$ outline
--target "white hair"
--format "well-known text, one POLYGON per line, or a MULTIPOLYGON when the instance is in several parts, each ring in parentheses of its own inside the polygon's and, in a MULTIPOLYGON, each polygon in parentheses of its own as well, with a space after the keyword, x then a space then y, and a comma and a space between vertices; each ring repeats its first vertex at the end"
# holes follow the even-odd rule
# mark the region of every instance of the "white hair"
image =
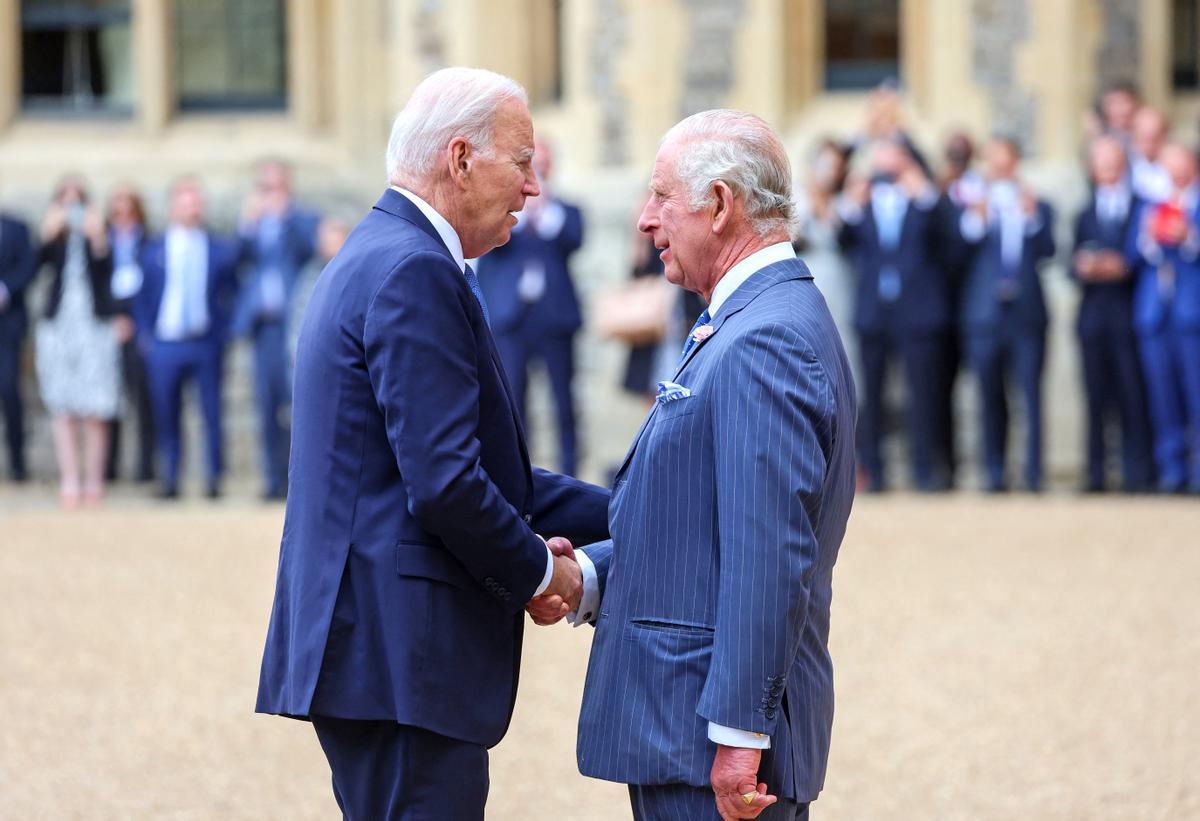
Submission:
POLYGON ((735 194, 744 197, 747 215, 756 233, 763 236, 777 230, 791 231, 796 218, 790 161, 779 138, 767 123, 751 113, 717 108, 695 114, 673 126, 662 139, 660 146, 674 141, 680 145, 674 170, 689 193, 689 207, 694 211, 711 205, 715 200, 713 185, 723 181, 735 194))
POLYGON ((452 66, 430 74, 417 87, 393 123, 386 154, 386 168, 389 182, 423 180, 434 168, 440 152, 456 137, 462 137, 476 150, 487 154, 493 146, 494 122, 498 111, 509 99, 528 104, 526 92, 519 84, 507 77, 487 70, 452 66))

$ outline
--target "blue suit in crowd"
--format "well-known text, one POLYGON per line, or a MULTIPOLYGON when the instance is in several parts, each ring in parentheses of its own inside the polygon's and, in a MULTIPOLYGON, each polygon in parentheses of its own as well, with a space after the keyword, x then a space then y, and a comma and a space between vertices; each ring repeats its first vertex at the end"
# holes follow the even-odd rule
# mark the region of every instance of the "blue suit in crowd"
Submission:
POLYGON ((1149 234, 1149 215, 1156 205, 1145 204, 1136 218, 1138 229, 1128 250, 1135 272, 1134 323, 1138 336, 1148 397, 1159 486, 1164 492, 1200 491, 1200 239, 1196 238, 1200 220, 1200 194, 1193 188, 1185 198, 1184 212, 1191 225, 1191 236, 1179 247, 1159 246, 1149 234))
POLYGON ((601 593, 579 723, 577 759, 583 775, 630 784, 636 818, 710 817, 714 810, 709 779, 716 749, 709 724, 770 736, 758 776, 780 800, 763 817, 798 817, 822 789, 829 749, 834 700, 832 667, 828 647, 832 573, 855 493, 855 396, 851 371, 833 320, 805 264, 792 256, 757 269, 718 306, 708 339, 689 346, 670 386, 665 384, 618 472, 609 513, 612 541, 589 546, 585 552, 595 565, 601 593))
MULTIPOLYGON (((1131 492, 1150 490, 1154 478, 1144 384, 1133 325, 1133 279, 1101 282, 1084 282, 1072 265, 1072 275, 1080 282, 1082 293, 1076 329, 1080 340, 1088 416, 1085 490, 1099 491, 1106 488, 1106 434, 1110 418, 1119 422, 1124 490, 1131 492)), ((1117 252, 1123 260, 1135 225, 1134 218, 1143 204, 1124 187, 1098 189, 1076 219, 1074 250, 1117 252)))
POLYGON ((23 407, 20 395, 20 372, 21 352, 28 327, 28 318, 24 298, 25 291, 36 273, 36 259, 35 250, 26 224, 16 219, 0 214, 0 405, 2 405, 8 454, 9 476, 18 482, 26 478, 23 407))
POLYGON ((889 359, 896 354, 903 363, 907 394, 912 477, 917 489, 940 490, 949 486, 949 466, 942 450, 944 417, 938 396, 944 378, 946 335, 953 321, 952 291, 942 254, 945 249, 945 205, 932 187, 921 197, 912 200, 898 184, 879 179, 871 186, 871 203, 859 212, 845 214, 840 240, 859 273, 854 320, 858 332, 862 364, 863 406, 858 428, 860 464, 866 469, 871 490, 883 490, 886 485, 881 447, 884 424, 884 390, 889 359))
POLYGON ((488 785, 486 748, 499 742, 508 727, 516 694, 525 606, 547 573, 548 550, 536 533, 568 536, 576 545, 607 537, 607 490, 532 468, 515 403, 480 303, 470 287, 474 278, 420 207, 398 190, 387 190, 318 279, 301 326, 296 366, 290 482, 276 590, 261 672, 257 711, 311 719, 331 767, 335 793, 347 819, 406 817, 481 818, 488 785))
POLYGON ((574 373, 574 337, 582 324, 580 306, 568 266, 570 258, 583 242, 583 220, 579 208, 554 198, 542 206, 534 224, 523 214, 508 243, 491 251, 479 260, 480 285, 489 311, 491 326, 524 423, 529 424, 526 412, 527 373, 530 362, 540 358, 545 364, 555 404, 562 472, 573 476, 577 471, 577 445, 575 412, 571 387, 574 373))
POLYGON ((289 430, 281 420, 291 403, 291 390, 288 324, 297 282, 314 253, 318 220, 317 215, 294 206, 280 216, 267 214, 241 228, 243 257, 250 265, 234 314, 233 334, 251 338, 253 349, 254 393, 259 426, 265 497, 280 498, 286 494, 289 441, 289 430))
POLYGON ((182 446, 180 417, 184 382, 195 380, 205 427, 205 452, 204 473, 210 497, 218 493, 223 464, 221 389, 224 352, 232 308, 237 292, 237 275, 240 259, 238 244, 201 229, 190 231, 173 225, 164 235, 147 241, 141 254, 142 286, 132 300, 131 306, 145 358, 153 406, 164 494, 173 497, 178 491, 182 446))
POLYGON ((961 298, 960 320, 967 356, 978 380, 982 418, 985 482, 988 490, 997 491, 1007 488, 1005 460, 1009 422, 1005 387, 1010 374, 1015 376, 1023 396, 1027 436, 1025 452, 1024 478, 1028 489, 1038 491, 1042 484, 1042 431, 1041 386, 1048 319, 1039 273, 1040 264, 1055 253, 1052 208, 1042 200, 1037 203, 1035 215, 1027 217, 1018 210, 1016 185, 991 183, 992 201, 986 221, 968 211, 961 219, 962 236, 967 246, 968 263, 961 298), (997 195, 998 187, 1005 192, 1002 201, 997 195))

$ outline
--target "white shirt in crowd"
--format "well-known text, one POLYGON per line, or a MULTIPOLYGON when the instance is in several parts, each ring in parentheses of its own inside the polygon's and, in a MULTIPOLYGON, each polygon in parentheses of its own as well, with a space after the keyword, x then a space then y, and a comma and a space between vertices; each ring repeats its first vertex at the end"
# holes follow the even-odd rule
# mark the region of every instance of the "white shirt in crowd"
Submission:
POLYGON ((157 338, 166 341, 180 341, 200 336, 207 332, 210 322, 207 302, 208 280, 208 247, 207 236, 203 230, 173 225, 167 231, 165 240, 166 252, 166 265, 164 289, 156 326, 157 338))

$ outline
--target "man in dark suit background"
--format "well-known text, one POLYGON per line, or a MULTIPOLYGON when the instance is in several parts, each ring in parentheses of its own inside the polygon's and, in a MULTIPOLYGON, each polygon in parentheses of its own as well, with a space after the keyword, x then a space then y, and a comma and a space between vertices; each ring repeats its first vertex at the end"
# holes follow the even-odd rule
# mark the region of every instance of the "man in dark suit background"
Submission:
POLYGON ((314 253, 319 221, 317 215, 299 206, 292 198, 291 170, 283 161, 266 159, 256 169, 255 191, 247 200, 238 226, 243 258, 251 267, 244 281, 233 318, 232 333, 250 338, 253 350, 254 396, 259 426, 263 480, 263 497, 271 501, 285 498, 290 429, 284 420, 291 402, 291 376, 288 327, 297 281, 314 253))
POLYGON ((28 318, 24 300, 25 291, 35 275, 35 251, 27 226, 19 220, 0 213, 0 404, 2 404, 8 454, 9 476, 13 481, 22 482, 27 478, 24 452, 24 431, 23 406, 20 394, 20 370, 21 354, 28 325, 28 318))
POLYGON ((1071 272, 1083 291, 1076 325, 1080 342, 1087 407, 1086 469, 1084 489, 1093 493, 1106 489, 1106 434, 1111 419, 1119 424, 1124 489, 1133 493, 1151 489, 1152 467, 1145 393, 1133 324, 1133 280, 1125 255, 1136 214, 1141 210, 1141 202, 1133 193, 1128 180, 1126 154, 1119 140, 1101 136, 1090 145, 1089 161, 1094 190, 1090 202, 1077 216, 1071 272))
POLYGON ((1054 254, 1053 210, 1020 183, 1017 172, 1021 152, 1014 140, 996 136, 986 145, 985 160, 988 183, 986 197, 962 214, 958 224, 968 260, 961 298, 960 319, 967 355, 978 380, 982 420, 985 488, 993 492, 1007 489, 1005 458, 1009 422, 1005 385, 1011 374, 1015 376, 1024 399, 1026 437, 1024 474, 1027 488, 1037 493, 1042 487, 1042 431, 1041 386, 1048 318, 1038 271, 1042 262, 1054 254))
POLYGON ((419 818, 482 819, 488 787, 487 750, 505 735, 515 700, 525 605, 544 593, 563 614, 580 599, 581 573, 565 542, 552 538, 557 556, 538 532, 582 543, 607 536, 607 490, 531 468, 519 415, 490 331, 475 272, 465 262, 507 241, 526 199, 540 193, 532 167, 533 131, 524 91, 510 79, 477 68, 442 70, 423 80, 395 121, 387 152, 390 186, 319 277, 301 327, 296 363, 291 474, 276 590, 260 678, 257 711, 310 719, 331 767, 335 795, 347 819, 419 818))
POLYGON ((942 386, 946 332, 952 321, 951 289, 940 253, 945 244, 940 194, 902 143, 893 138, 877 142, 873 148, 872 175, 842 209, 841 243, 853 260, 859 276, 854 316, 862 362, 863 406, 859 422, 859 460, 867 476, 869 490, 882 491, 887 485, 881 447, 884 418, 884 391, 889 362, 894 355, 902 361, 905 379, 912 480, 917 490, 940 491, 949 487, 948 464, 942 455, 944 415, 938 401, 942 386))
POLYGON ((184 384, 188 381, 196 382, 205 429, 205 475, 207 496, 218 498, 223 465, 221 390, 223 363, 230 314, 236 293, 239 252, 235 243, 206 230, 203 192, 198 181, 188 177, 173 184, 170 197, 170 222, 164 235, 145 244, 142 255, 143 284, 131 303, 138 334, 146 356, 160 456, 163 498, 177 498, 182 447, 181 407, 184 384))
POLYGON ((554 167, 550 144, 539 140, 535 147, 534 164, 542 194, 528 200, 509 241, 478 260, 480 282, 503 363, 513 388, 522 420, 529 427, 526 409, 527 375, 530 362, 539 359, 544 362, 554 399, 560 446, 560 466, 563 473, 573 476, 577 471, 576 419, 572 393, 574 369, 574 338, 582 323, 580 306, 569 268, 569 259, 582 244, 584 227, 580 209, 554 195, 548 184, 554 167))

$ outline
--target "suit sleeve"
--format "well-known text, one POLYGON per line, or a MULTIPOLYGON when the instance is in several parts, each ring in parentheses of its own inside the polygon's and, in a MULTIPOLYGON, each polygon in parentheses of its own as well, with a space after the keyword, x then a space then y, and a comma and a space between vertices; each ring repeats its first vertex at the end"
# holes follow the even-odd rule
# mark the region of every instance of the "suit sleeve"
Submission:
POLYGON ((366 310, 364 333, 366 367, 408 497, 409 512, 421 527, 439 538, 468 571, 512 613, 519 612, 541 583, 548 564, 545 544, 527 525, 483 469, 478 429, 480 412, 479 353, 465 300, 472 298, 459 271, 447 257, 433 253, 411 254, 386 278, 366 310))
POLYGON ((575 547, 608 538, 608 505, 610 493, 607 489, 566 476, 535 468, 533 472, 534 494, 532 529, 547 538, 554 536, 565 536, 575 547))
POLYGON ((16 300, 31 283, 38 268, 38 258, 25 223, 13 221, 5 226, 12 231, 12 264, 8 271, 0 273, 0 277, 12 301, 16 300))
POLYGON ((712 661, 696 712, 709 722, 754 733, 774 734, 778 693, 796 658, 805 625, 818 549, 813 526, 832 446, 832 393, 825 374, 807 345, 791 330, 776 324, 759 329, 722 362, 713 404, 715 462, 718 480, 717 509, 719 549, 719 576, 712 661))
POLYGON ((1035 255, 1039 260, 1054 256, 1056 252, 1056 246, 1054 238, 1054 225, 1055 215, 1053 209, 1049 204, 1043 202, 1038 205, 1038 217, 1041 223, 1030 239, 1034 246, 1035 255))

